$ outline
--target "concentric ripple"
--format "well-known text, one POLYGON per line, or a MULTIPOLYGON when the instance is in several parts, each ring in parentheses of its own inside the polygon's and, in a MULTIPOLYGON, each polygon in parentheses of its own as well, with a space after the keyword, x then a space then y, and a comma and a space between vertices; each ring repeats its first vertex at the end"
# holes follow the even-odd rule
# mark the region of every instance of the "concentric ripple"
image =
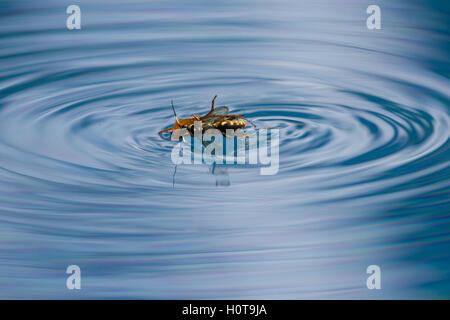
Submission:
POLYGON ((0 298, 72 297, 60 283, 68 264, 80 264, 87 279, 83 297, 186 298, 383 298, 449 297, 450 225, 448 213, 450 120, 448 35, 448 14, 420 4, 400 1, 408 13, 398 4, 382 0, 383 30, 369 31, 365 26, 365 5, 355 1, 339 2, 252 1, 210 2, 79 1, 82 12, 82 30, 65 30, 65 6, 57 1, 42 3, 7 1, 1 4, 0 146, 0 298), (174 123, 169 101, 173 100, 180 118, 207 112, 213 95, 218 94, 217 105, 227 105, 234 114, 244 114, 259 126, 280 129, 279 174, 264 177, 255 166, 173 165, 170 156, 174 143, 160 138, 158 131, 174 123), (365 289, 366 266, 377 263, 385 269, 386 287, 380 295, 365 289))

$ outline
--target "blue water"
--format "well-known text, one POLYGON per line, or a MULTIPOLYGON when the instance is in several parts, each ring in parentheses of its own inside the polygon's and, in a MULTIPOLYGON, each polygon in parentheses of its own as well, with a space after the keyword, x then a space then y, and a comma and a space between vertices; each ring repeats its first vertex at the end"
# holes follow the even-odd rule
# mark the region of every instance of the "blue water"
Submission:
POLYGON ((376 1, 382 12, 382 30, 367 30, 366 23, 368 1, 313 1, 76 1, 82 12, 82 30, 66 29, 68 1, 1 1, 0 5, 0 298, 193 298, 255 299, 340 298, 450 298, 449 112, 450 38, 449 7, 446 1, 376 1), (162 140, 157 131, 174 124, 169 102, 173 99, 180 117, 206 113, 213 95, 218 94, 218 105, 227 105, 235 113, 243 113, 259 126, 280 129, 280 167, 277 175, 260 175, 258 168, 247 166, 173 165, 170 156, 174 142, 162 140), (82 269, 82 290, 66 289, 66 267, 75 264, 82 269), (373 264, 381 266, 381 290, 366 289, 366 267, 373 264))

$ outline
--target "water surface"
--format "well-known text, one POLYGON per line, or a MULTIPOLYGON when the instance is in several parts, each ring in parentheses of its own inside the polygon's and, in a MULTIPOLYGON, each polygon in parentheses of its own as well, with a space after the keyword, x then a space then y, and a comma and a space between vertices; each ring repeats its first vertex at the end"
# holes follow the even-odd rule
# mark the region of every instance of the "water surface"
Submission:
POLYGON ((356 1, 77 1, 82 10, 82 30, 66 30, 66 2, 56 1, 1 1, 0 13, 0 298, 189 298, 193 299, 404 298, 450 298, 449 113, 449 11, 444 1, 377 1, 382 11, 382 30, 366 29, 366 2, 356 1), (176 168, 169 157, 174 143, 160 138, 157 131, 174 124, 169 102, 173 99, 180 117, 206 113, 213 95, 218 94, 218 105, 228 105, 233 113, 244 114, 259 126, 280 129, 280 170, 275 176, 260 175, 258 167, 244 166, 181 165, 176 168), (74 263, 82 269, 82 290, 67 290, 65 269, 74 263), (382 269, 382 290, 366 289, 366 268, 373 263, 382 269))

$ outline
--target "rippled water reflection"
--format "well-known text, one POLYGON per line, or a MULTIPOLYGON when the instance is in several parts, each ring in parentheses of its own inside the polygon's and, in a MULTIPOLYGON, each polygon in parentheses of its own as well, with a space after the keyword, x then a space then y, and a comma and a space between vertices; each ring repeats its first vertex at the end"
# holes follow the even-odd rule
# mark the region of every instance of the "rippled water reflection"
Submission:
POLYGON ((82 31, 65 29, 66 2, 3 1, 0 5, 0 231, 0 298, 423 298, 450 297, 449 218, 449 15, 444 2, 377 1, 382 9, 382 29, 371 31, 365 25, 367 4, 356 1, 188 1, 179 3, 164 1, 77 1, 82 11, 82 31), (180 117, 207 112, 212 95, 219 94, 218 103, 255 121, 259 127, 280 128, 280 170, 276 176, 261 176, 257 168, 242 166, 177 166, 175 176, 170 154, 174 143, 160 138, 157 131, 174 123, 169 101, 174 100, 180 117), (82 290, 75 292, 65 289, 65 267, 73 263, 82 267, 82 290), (383 290, 366 289, 366 267, 371 264, 381 265, 383 290))

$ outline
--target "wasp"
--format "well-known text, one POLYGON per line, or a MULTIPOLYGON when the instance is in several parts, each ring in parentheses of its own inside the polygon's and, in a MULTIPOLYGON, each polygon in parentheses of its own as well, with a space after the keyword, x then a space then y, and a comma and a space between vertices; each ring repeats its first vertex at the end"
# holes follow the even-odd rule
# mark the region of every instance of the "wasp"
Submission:
POLYGON ((209 112, 203 116, 196 114, 189 118, 183 119, 178 118, 172 101, 172 108, 175 118, 175 122, 174 126, 160 131, 159 134, 166 132, 170 132, 172 134, 175 129, 186 129, 192 137, 199 127, 194 125, 196 121, 201 122, 202 135, 209 129, 217 129, 227 138, 227 129, 237 130, 245 128, 248 122, 255 127, 257 126, 251 121, 245 118, 244 115, 228 114, 229 110, 228 106, 220 106, 215 109, 215 101, 218 95, 215 95, 211 103, 211 108, 209 112))

